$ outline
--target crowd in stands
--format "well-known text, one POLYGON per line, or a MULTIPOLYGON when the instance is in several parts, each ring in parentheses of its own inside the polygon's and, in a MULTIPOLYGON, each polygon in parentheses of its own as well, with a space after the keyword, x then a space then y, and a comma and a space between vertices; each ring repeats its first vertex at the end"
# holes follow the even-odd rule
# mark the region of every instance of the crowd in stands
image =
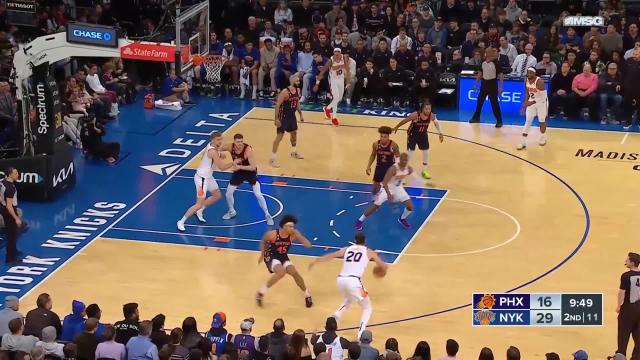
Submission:
MULTIPOLYGON (((273 321, 273 332, 259 336, 252 332, 255 321, 252 317, 242 320, 237 332, 227 329, 226 316, 222 311, 213 314, 210 328, 205 332, 199 332, 195 317, 185 317, 181 327, 165 330, 165 316, 159 313, 150 320, 142 320, 136 302, 123 305, 123 319, 112 324, 101 323, 101 310, 97 304, 86 305, 80 301, 74 300, 71 305, 71 312, 62 319, 52 310, 52 299, 48 293, 38 295, 36 308, 22 315, 18 298, 14 296, 6 296, 4 308, 0 312, 0 360, 210 360, 402 360, 397 339, 389 337, 380 350, 373 346, 373 333, 369 330, 363 331, 359 339, 351 341, 339 335, 337 320, 332 317, 327 318, 324 331, 320 334, 313 333, 310 337, 300 328, 288 334, 283 318, 273 321)), ((427 341, 419 341, 409 360, 432 360, 431 349, 427 341)), ((459 345, 454 339, 448 339, 442 360, 458 360, 459 345)), ((506 360, 520 360, 520 351, 511 345, 506 352, 506 360)), ((478 360, 494 360, 492 349, 484 348, 479 353, 478 360)), ((588 360, 588 355, 583 349, 573 353, 574 360, 588 360)), ((545 360, 560 360, 557 353, 548 353, 545 360)), ((617 355, 616 360, 624 360, 624 356, 617 355)))
POLYGON ((477 70, 484 59, 484 52, 487 47, 498 48, 504 72, 514 77, 525 77, 527 67, 535 67, 540 75, 551 77, 552 116, 579 117, 580 108, 589 108, 589 120, 617 124, 622 120, 629 125, 633 111, 639 107, 640 96, 632 86, 640 77, 640 42, 637 13, 626 10, 622 0, 591 1, 561 0, 542 15, 528 11, 535 3, 516 0, 399 0, 393 1, 333 0, 330 8, 323 8, 307 0, 289 6, 285 0, 274 4, 266 0, 229 4, 228 12, 241 10, 251 14, 245 23, 232 22, 223 14, 210 38, 210 53, 227 56, 222 72, 229 84, 239 86, 242 73, 251 82, 251 91, 240 94, 257 98, 260 94, 286 86, 291 75, 298 74, 303 81, 303 101, 314 100, 319 93, 329 91, 325 77, 318 87, 314 86, 321 68, 337 47, 347 56, 351 70, 350 88, 345 97, 347 103, 375 102, 388 107, 399 104, 418 103, 422 98, 434 98, 440 85, 438 78, 444 73, 458 74, 462 69, 477 70), (567 15, 603 15, 607 26, 586 28, 564 27, 563 20, 567 15), (608 108, 621 109, 624 104, 624 111, 607 111, 608 108), (269 88, 265 88, 265 80, 269 81, 269 88))

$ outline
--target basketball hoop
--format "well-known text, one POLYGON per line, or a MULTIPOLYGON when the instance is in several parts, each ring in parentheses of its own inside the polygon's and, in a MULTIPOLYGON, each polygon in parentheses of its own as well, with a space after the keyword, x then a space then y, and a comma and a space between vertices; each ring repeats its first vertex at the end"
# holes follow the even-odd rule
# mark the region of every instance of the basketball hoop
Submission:
POLYGON ((202 63, 205 67, 206 73, 205 79, 209 82, 215 83, 219 83, 221 80, 221 71, 224 64, 228 59, 227 57, 220 55, 206 55, 202 57, 202 63))

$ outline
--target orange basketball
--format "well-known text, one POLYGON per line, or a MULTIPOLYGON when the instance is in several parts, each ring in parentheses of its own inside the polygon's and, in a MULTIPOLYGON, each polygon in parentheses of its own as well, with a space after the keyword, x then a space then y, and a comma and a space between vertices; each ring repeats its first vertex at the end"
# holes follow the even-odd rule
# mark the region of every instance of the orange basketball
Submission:
POLYGON ((197 66, 201 65, 203 61, 202 56, 200 55, 194 55, 192 59, 193 64, 197 66))
POLYGON ((378 266, 376 265, 373 269, 373 273, 375 277, 380 278, 384 277, 386 275, 387 271, 387 267, 378 266))

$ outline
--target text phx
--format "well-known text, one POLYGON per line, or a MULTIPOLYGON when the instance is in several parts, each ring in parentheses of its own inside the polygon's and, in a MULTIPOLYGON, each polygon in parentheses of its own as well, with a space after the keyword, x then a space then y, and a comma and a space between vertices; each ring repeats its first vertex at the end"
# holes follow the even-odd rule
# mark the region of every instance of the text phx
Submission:
POLYGON ((522 297, 500 297, 498 301, 498 305, 501 307, 508 307, 513 308, 520 307, 524 307, 524 302, 522 297))

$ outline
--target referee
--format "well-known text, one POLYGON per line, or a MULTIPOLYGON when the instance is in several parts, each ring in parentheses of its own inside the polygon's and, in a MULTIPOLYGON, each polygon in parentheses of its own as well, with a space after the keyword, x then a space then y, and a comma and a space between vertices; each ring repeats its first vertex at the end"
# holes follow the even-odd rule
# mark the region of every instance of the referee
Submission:
POLYGON ((17 240, 18 232, 21 227, 23 222, 18 213, 17 204, 17 190, 15 184, 19 177, 17 169, 10 167, 5 170, 5 177, 0 183, 0 212, 3 218, 7 235, 6 256, 6 264, 14 263, 18 261, 19 253, 17 249, 17 240))
POLYGON ((625 355, 629 340, 629 336, 632 335, 635 343, 631 358, 631 360, 640 360, 640 320, 640 270, 638 267, 640 264, 640 254, 634 253, 629 253, 624 265, 630 270, 622 274, 620 282, 616 312, 618 313, 618 350, 615 352, 625 355))
POLYGON ((500 65, 497 59, 497 49, 490 47, 485 51, 485 60, 481 66, 481 70, 477 72, 473 90, 476 91, 478 81, 482 79, 479 95, 478 94, 476 109, 469 123, 480 123, 480 114, 485 101, 488 95, 490 100, 494 116, 496 120, 495 128, 499 128, 503 125, 501 112, 498 100, 498 95, 502 92, 504 76, 500 65))

